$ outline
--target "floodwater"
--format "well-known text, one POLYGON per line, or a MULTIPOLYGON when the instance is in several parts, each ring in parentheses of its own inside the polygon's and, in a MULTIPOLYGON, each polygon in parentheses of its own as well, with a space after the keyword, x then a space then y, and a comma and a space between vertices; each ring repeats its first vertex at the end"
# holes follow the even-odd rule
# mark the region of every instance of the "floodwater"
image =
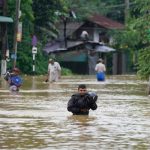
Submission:
POLYGON ((3 79, 0 79, 0 150, 68 150, 141 150, 150 150, 150 96, 147 95, 147 82, 138 80, 134 75, 128 76, 108 76, 106 82, 97 82, 94 76, 80 76, 64 77, 57 83, 44 83, 45 76, 35 77, 31 77, 25 76, 23 86, 18 94, 13 94, 8 91, 8 87, 6 83, 3 79), (89 116, 74 116, 66 110, 67 103, 71 95, 77 91, 77 85, 84 82, 87 86, 89 91, 93 91, 97 93, 99 97, 97 102, 98 106, 98 109, 94 111, 91 110, 89 116))

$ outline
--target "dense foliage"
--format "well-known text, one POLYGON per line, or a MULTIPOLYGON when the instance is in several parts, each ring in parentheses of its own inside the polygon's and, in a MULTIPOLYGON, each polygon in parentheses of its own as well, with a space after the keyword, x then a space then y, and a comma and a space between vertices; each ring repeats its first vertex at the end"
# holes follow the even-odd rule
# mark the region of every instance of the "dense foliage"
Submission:
MULTIPOLYGON (((34 32, 34 26, 35 16, 32 8, 33 2, 32 0, 21 0, 21 7, 20 5, 21 13, 21 18, 18 20, 21 21, 23 25, 22 30, 22 41, 20 42, 18 42, 17 55, 17 67, 19 67, 23 73, 30 74, 32 74, 32 65, 33 61, 32 54, 32 37, 34 34, 37 35, 34 32)), ((41 42, 38 38, 38 45, 37 43, 38 50, 37 48, 38 52, 36 55, 35 63, 36 69, 36 73, 38 74, 42 74, 47 72, 47 64, 48 56, 46 56, 43 54, 42 45, 42 40, 41 42)), ((8 7, 9 13, 14 19, 15 21, 15 6, 16 1, 12 0, 9 0, 8 7)), ((11 53, 13 53, 13 41, 12 37, 13 33, 11 33, 9 37, 10 37, 10 48, 12 49, 11 53)), ((12 67, 13 61, 13 59, 11 59, 11 62, 7 65, 10 67, 12 67)), ((14 27, 13 26, 11 26, 12 30, 11 30, 12 32, 14 27)))
POLYGON ((136 42, 136 47, 139 51, 138 62, 138 73, 140 76, 141 77, 147 79, 150 77, 150 2, 149 0, 145 0, 141 1, 140 0, 136 0, 136 6, 133 11, 137 12, 132 15, 132 21, 130 22, 130 26, 132 26, 133 32, 139 33, 136 36, 138 40, 137 41, 135 40, 137 43, 136 42))

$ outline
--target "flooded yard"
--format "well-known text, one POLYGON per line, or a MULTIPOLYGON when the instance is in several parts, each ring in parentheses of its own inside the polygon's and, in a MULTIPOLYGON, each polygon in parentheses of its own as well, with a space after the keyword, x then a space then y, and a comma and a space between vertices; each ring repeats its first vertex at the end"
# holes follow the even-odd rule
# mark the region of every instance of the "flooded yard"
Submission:
POLYGON ((93 150, 150 150, 150 96, 147 95, 147 82, 138 80, 133 74, 129 76, 109 76, 105 82, 97 82, 94 76, 79 76, 63 77, 59 82, 53 83, 48 83, 44 82, 45 76, 35 77, 27 76, 23 77, 24 83, 20 90, 19 94, 13 94, 8 91, 8 86, 4 80, 0 78, 0 150, 36 150, 40 149, 45 150, 93 150), (94 111, 91 110, 89 116, 74 116, 69 112, 67 110, 67 103, 73 93, 77 92, 77 86, 82 83, 86 84, 89 91, 95 91, 98 95, 98 109, 94 111))

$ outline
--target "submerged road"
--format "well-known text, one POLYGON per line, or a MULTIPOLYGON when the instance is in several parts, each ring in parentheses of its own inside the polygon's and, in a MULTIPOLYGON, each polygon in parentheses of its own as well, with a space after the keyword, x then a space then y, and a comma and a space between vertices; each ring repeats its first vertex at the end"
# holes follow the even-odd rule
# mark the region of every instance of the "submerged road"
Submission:
POLYGON ((28 150, 32 149, 53 150, 77 150, 81 149, 82 150, 127 150, 150 150, 150 98, 147 94, 147 82, 138 80, 135 76, 108 76, 106 82, 97 82, 94 76, 81 76, 63 77, 59 82, 53 83, 45 83, 44 81, 45 77, 42 76, 38 77, 32 77, 24 76, 24 83, 20 90, 19 94, 13 94, 8 91, 8 87, 6 83, 2 78, 0 81, 0 150, 28 150), (89 91, 93 91, 97 93, 99 97, 97 102, 98 106, 98 109, 94 111, 91 110, 89 116, 74 116, 66 109, 68 101, 71 95, 77 91, 77 86, 82 83, 86 84, 89 91))

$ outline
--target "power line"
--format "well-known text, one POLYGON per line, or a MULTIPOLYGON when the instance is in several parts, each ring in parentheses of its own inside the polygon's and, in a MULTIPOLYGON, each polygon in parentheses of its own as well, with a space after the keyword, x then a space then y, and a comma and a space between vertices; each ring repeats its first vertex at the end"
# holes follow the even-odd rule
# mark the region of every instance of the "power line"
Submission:
MULTIPOLYGON (((124 2, 123 4, 114 5, 110 6, 106 6, 105 8, 112 8, 121 7, 125 7, 125 6, 124 2)), ((130 2, 129 5, 135 5, 137 3, 135 2, 130 2)))

